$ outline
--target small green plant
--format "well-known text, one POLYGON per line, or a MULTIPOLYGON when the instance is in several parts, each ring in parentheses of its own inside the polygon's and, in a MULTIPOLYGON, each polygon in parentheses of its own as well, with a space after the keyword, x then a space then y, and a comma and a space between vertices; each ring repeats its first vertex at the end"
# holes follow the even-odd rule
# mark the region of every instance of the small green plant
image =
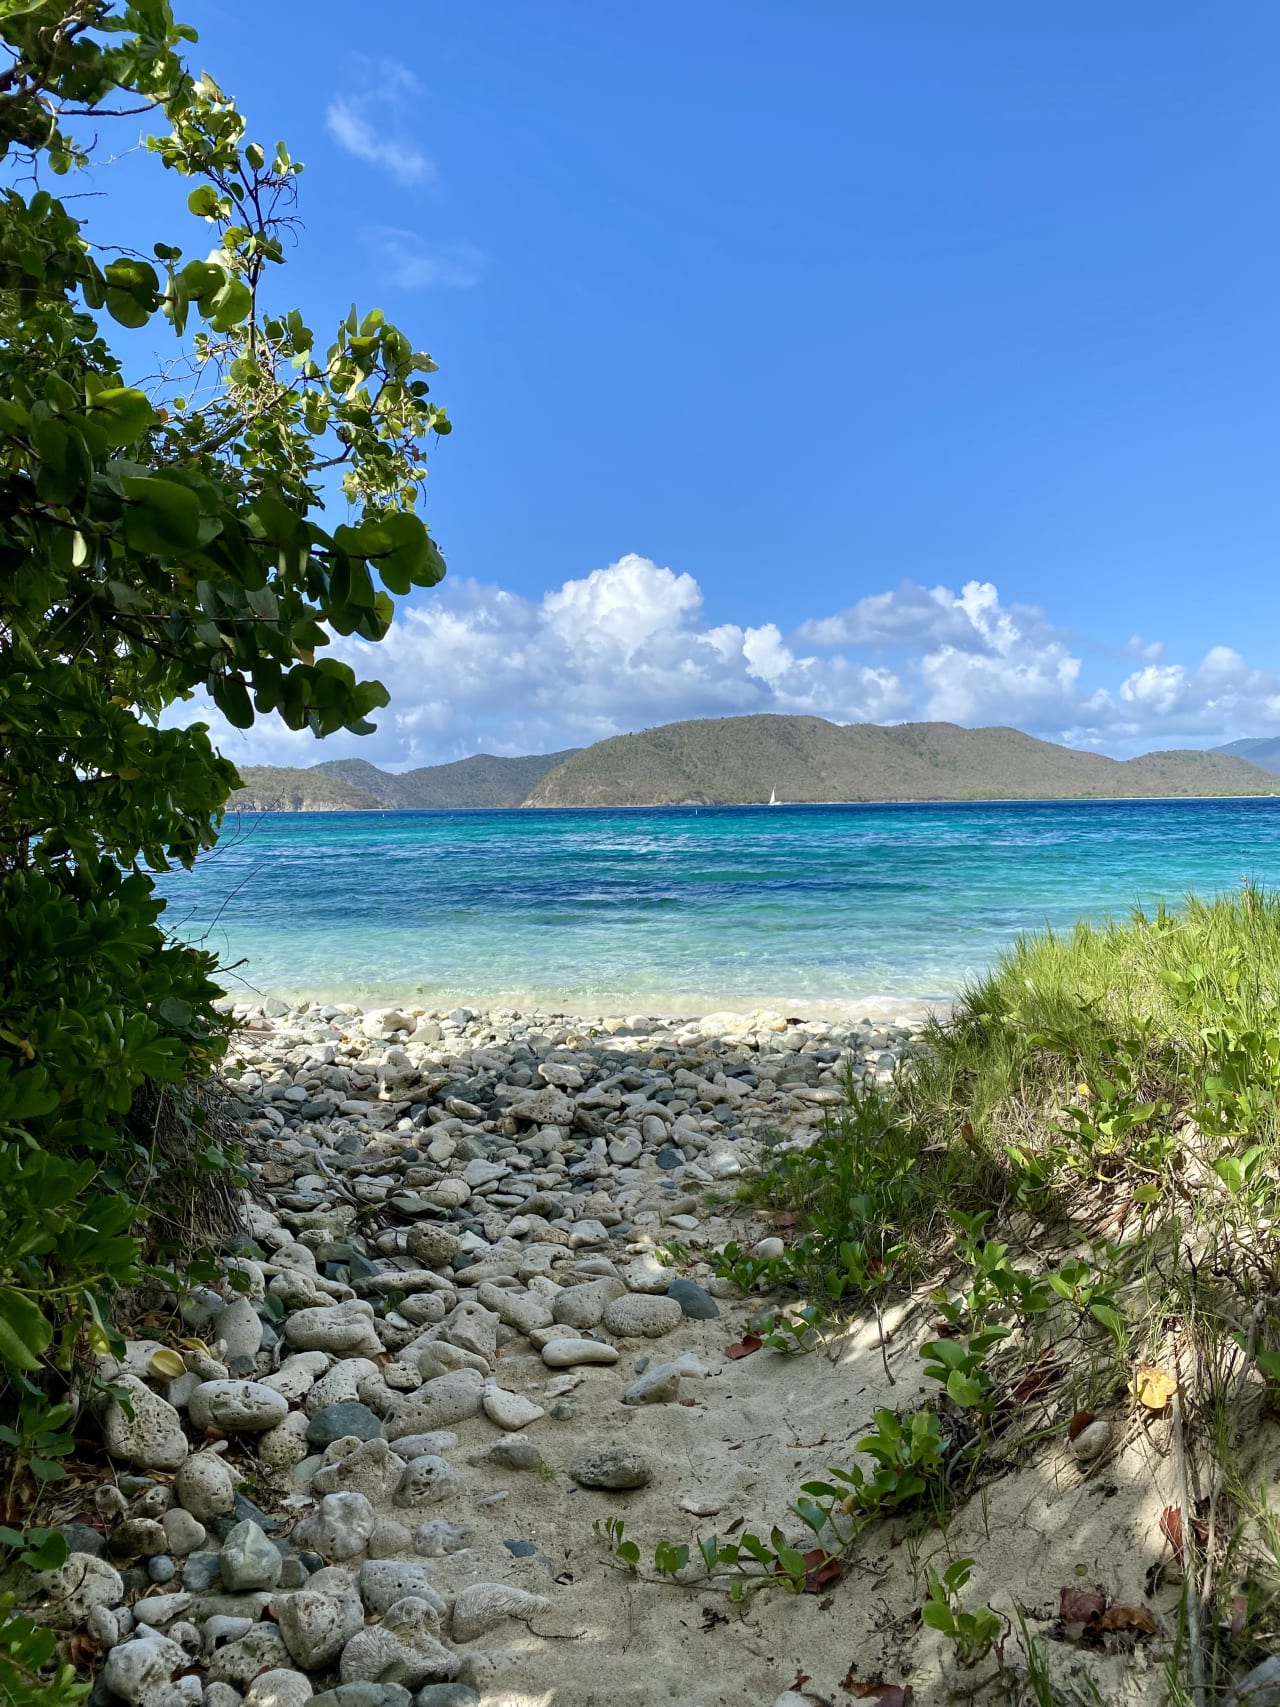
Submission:
POLYGON ((603 1519, 593 1521, 593 1533, 606 1544, 613 1559, 633 1575, 637 1573, 641 1555, 637 1544, 625 1538, 625 1522, 620 1518, 603 1519))
POLYGON ((1115 1298, 1111 1282, 1097 1272, 1093 1265, 1082 1260, 1073 1260, 1046 1276, 1047 1283, 1057 1296, 1070 1303, 1081 1313, 1099 1324, 1111 1335, 1119 1352, 1124 1353, 1128 1342, 1128 1324, 1123 1310, 1115 1298))
POLYGON ((963 1408, 976 1410, 984 1419, 990 1417, 995 1407, 995 1384, 985 1363, 988 1353, 1009 1335, 1010 1330, 1003 1326, 995 1326, 964 1340, 943 1339, 925 1344, 920 1348, 927 1378, 939 1381, 952 1401, 963 1408))
POLYGON ((1002 1619, 990 1606, 980 1606, 971 1611, 965 1610, 959 1594, 970 1580, 974 1561, 970 1558, 953 1561, 940 1576, 931 1569, 929 1573, 929 1596, 922 1608, 921 1617, 925 1625, 938 1631, 954 1644, 958 1664, 967 1669, 976 1666, 988 1655, 1001 1637, 1004 1627, 1002 1619))
POLYGON ((790 1312, 782 1311, 764 1311, 751 1318, 749 1325, 751 1331, 762 1335, 765 1347, 789 1356, 804 1355, 814 1351, 821 1343, 821 1331, 826 1319, 822 1310, 816 1305, 811 1304, 790 1312))
POLYGON ((677 1239, 669 1239, 658 1244, 654 1249, 654 1258, 663 1267, 676 1267, 688 1263, 691 1259, 691 1253, 687 1245, 677 1239))
POLYGON ((786 1284, 790 1277, 790 1270, 786 1259, 754 1257, 740 1247, 735 1240, 710 1255, 711 1265, 717 1277, 729 1280, 744 1293, 749 1293, 761 1285, 776 1286, 786 1284))

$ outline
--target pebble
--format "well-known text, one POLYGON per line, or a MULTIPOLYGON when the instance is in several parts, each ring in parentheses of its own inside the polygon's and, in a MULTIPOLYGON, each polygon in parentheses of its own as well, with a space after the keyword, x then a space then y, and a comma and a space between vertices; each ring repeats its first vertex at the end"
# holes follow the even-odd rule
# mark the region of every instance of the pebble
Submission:
POLYGON ((289 1404, 282 1394, 258 1382, 246 1380, 215 1380, 204 1382, 195 1389, 188 1404, 191 1422, 198 1428, 213 1427, 231 1432, 259 1432, 275 1427, 288 1416, 289 1404))
POLYGON ((526 1620, 552 1604, 546 1597, 525 1591, 513 1585, 481 1582, 469 1585, 461 1591, 454 1604, 451 1623, 452 1636, 456 1641, 467 1642, 477 1639, 499 1624, 513 1618, 526 1620))
POLYGON ((244 1707, 302 1707, 314 1698, 310 1680, 296 1670, 272 1669, 258 1675, 250 1684, 243 1698, 244 1707))
POLYGON ((684 1317, 697 1320, 714 1319, 720 1315, 719 1306, 708 1292, 694 1281, 686 1278, 676 1278, 668 1288, 666 1295, 678 1303, 684 1317))
POLYGON ((282 1556, 259 1526, 251 1521, 243 1521, 234 1527, 224 1541, 220 1557, 221 1580, 228 1592, 274 1588, 279 1581, 282 1565, 282 1556))
MULTIPOLYGON (((501 1577, 550 1565, 535 1539, 502 1541, 497 1525, 534 1537, 547 1500, 527 1472, 548 1474, 536 1428, 558 1443, 578 1487, 621 1493, 649 1485, 670 1448, 661 1415, 637 1418, 633 1406, 673 1404, 706 1369, 690 1351, 647 1364, 628 1350, 629 1385, 614 1340, 703 1344, 732 1283, 686 1277, 679 1244, 659 1254, 651 1242, 682 1237, 704 1249, 735 1235, 707 1187, 755 1166, 764 1132, 815 1135, 822 1103, 838 1101, 842 1057, 868 1074, 910 1034, 804 1025, 765 1015, 672 1022, 637 1016, 591 1025, 561 1017, 308 1007, 273 1000, 261 1008, 227 1004, 253 1024, 230 1037, 259 1189, 244 1205, 244 1238, 232 1260, 248 1291, 195 1290, 179 1304, 186 1332, 183 1376, 152 1368, 154 1343, 127 1345, 121 1374, 145 1426, 104 1407, 103 1433, 118 1464, 144 1473, 91 1495, 106 1536, 80 1525, 88 1545, 148 1561, 82 1579, 59 1622, 87 1623, 110 1665, 141 1667, 148 1642, 168 1642, 135 1707, 475 1707, 525 1651, 514 1646, 451 1652, 549 1608, 553 1601, 501 1577), (644 1454, 628 1448, 601 1418, 644 1429, 644 1454), (253 1437, 201 1446, 200 1431, 253 1437), (151 1580, 173 1576, 182 1592, 155 1594, 151 1580), (446 1504, 476 1526, 435 1515, 446 1504)), ((581 1587, 563 1593, 575 1619, 584 1616, 581 1587)), ((625 1673, 610 1686, 620 1699, 634 1681, 625 1673)))
POLYGON ((606 1307, 603 1324, 606 1332, 621 1337, 662 1338, 679 1327, 684 1317, 682 1306, 674 1297, 636 1294, 618 1298, 606 1307))
POLYGON ((619 1354, 616 1348, 603 1342, 591 1340, 565 1338, 552 1340, 543 1346, 541 1354, 544 1363, 551 1368, 567 1368, 579 1365, 611 1365, 618 1361, 619 1354))
POLYGON ((306 1429, 306 1441, 312 1445, 322 1448, 339 1439, 351 1437, 361 1440, 381 1438, 384 1432, 381 1418, 367 1405, 358 1401, 344 1401, 323 1407, 311 1417, 306 1429))
POLYGON ((176 1409, 135 1375, 123 1373, 115 1377, 115 1384, 125 1390, 132 1415, 127 1414, 122 1404, 114 1397, 109 1399, 103 1414, 104 1443, 109 1454, 148 1469, 177 1470, 191 1451, 176 1409))
POLYGON ((652 1479, 652 1468, 643 1455, 638 1452, 621 1448, 607 1448, 579 1459, 570 1468, 570 1476, 581 1486, 595 1489, 628 1490, 646 1486, 652 1479))
POLYGON ((493 1423, 506 1430, 517 1431, 544 1417, 546 1413, 544 1409, 529 1399, 496 1386, 486 1386, 482 1401, 485 1414, 493 1423))

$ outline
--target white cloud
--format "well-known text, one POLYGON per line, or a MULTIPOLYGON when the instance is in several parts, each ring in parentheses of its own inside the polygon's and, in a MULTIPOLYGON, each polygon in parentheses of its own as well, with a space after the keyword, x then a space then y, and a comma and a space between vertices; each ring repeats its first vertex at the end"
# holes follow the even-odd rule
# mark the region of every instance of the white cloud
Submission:
POLYGON ((381 226, 366 228, 362 233, 367 250, 378 264, 381 276, 396 287, 411 290, 434 286, 469 287, 479 282, 486 260, 480 250, 463 241, 432 247, 417 233, 402 228, 381 226))
POLYGON ((440 762, 477 751, 508 753, 548 751, 678 719, 758 712, 805 713, 838 722, 936 720, 972 725, 1008 724, 1073 745, 1122 753, 1185 743, 1206 745, 1280 729, 1280 675, 1252 667, 1232 649, 1215 646, 1194 666, 1165 661, 1158 642, 1089 646, 1086 662, 1038 608, 1004 604, 992 583, 972 581, 957 591, 906 584, 786 633, 778 623, 708 625, 698 581, 633 553, 531 599, 472 580, 454 579, 402 609, 382 646, 339 640, 333 652, 387 685, 392 697, 376 735, 363 739, 341 735, 319 745, 270 723, 241 736, 213 718, 223 749, 237 761, 303 764, 354 754, 393 767, 440 762))
POLYGON ((406 128, 406 111, 414 97, 421 96, 421 88, 413 74, 392 60, 358 60, 356 88, 332 99, 326 110, 326 128, 335 141, 354 157, 387 170, 401 185, 432 184, 436 175, 434 163, 406 128))

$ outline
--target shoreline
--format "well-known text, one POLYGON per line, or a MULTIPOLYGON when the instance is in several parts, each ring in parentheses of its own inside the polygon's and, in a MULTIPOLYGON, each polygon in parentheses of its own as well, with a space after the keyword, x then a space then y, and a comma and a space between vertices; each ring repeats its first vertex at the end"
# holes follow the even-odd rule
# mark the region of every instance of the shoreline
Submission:
POLYGON ((287 808, 227 804, 225 815, 254 814, 261 816, 430 816, 460 813, 491 814, 527 813, 541 815, 557 812, 626 812, 683 811, 814 810, 913 806, 928 807, 1021 806, 1037 805, 1200 804, 1280 799, 1280 789, 1266 793, 1191 795, 1061 795, 952 797, 886 797, 869 800, 793 801, 764 802, 663 802, 575 805, 461 806, 439 807, 309 807, 287 808))
POLYGON ((583 1003, 569 995, 537 997, 531 994, 428 1003, 417 993, 397 999, 380 994, 353 995, 314 988, 307 990, 266 990, 250 994, 227 991, 217 1004, 219 1011, 243 1018, 256 1014, 272 1021, 330 1009, 356 1019, 397 1011, 420 1022, 445 1022, 457 1014, 500 1021, 503 1025, 548 1021, 589 1026, 608 1033, 620 1028, 634 1031, 640 1021, 670 1026, 722 1022, 725 1030, 739 1030, 781 1019, 813 1023, 921 1026, 934 1017, 946 1020, 960 997, 869 995, 846 1000, 811 998, 733 998, 637 997, 625 1003, 583 1003))

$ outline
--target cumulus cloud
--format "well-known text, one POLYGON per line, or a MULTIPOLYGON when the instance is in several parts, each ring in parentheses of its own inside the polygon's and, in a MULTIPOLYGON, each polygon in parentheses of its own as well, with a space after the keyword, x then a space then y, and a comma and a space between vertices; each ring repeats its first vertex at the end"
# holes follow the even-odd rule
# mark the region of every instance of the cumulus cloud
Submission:
POLYGON ((374 737, 334 737, 323 745, 270 724, 241 736, 212 717, 225 750, 237 761, 302 764, 355 754, 394 768, 450 760, 478 750, 509 754, 554 750, 673 720, 761 712, 811 714, 842 723, 938 720, 971 725, 1009 724, 1054 740, 1120 753, 1178 744, 1207 744, 1280 728, 1280 675, 1254 668, 1227 647, 1213 647, 1194 665, 1167 662, 1155 642, 1089 648, 1090 665, 1038 608, 1004 603, 992 583, 972 581, 958 591, 907 584, 786 632, 779 624, 707 623, 697 579, 633 554, 530 598, 467 579, 452 580, 401 610, 381 647, 344 639, 332 648, 362 675, 382 679, 392 694, 374 737), (1087 679, 1098 669, 1112 671, 1111 680, 1087 679))
POLYGON ((358 60, 355 87, 330 101, 326 111, 326 128, 335 141, 354 157, 385 170, 403 185, 431 184, 436 176, 434 163, 414 138, 406 121, 412 101, 421 95, 421 87, 412 73, 392 60, 358 60))

